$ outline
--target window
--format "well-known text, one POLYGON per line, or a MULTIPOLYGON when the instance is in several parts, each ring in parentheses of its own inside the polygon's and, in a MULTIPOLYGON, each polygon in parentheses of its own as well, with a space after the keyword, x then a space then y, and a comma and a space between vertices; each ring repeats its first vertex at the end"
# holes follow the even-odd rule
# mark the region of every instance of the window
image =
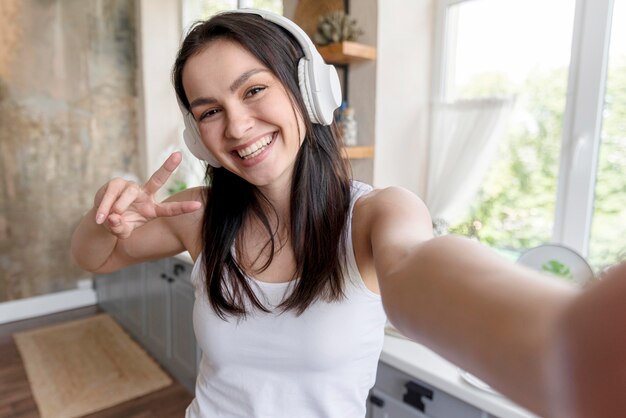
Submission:
POLYGON ((451 231, 475 237, 515 259, 524 249, 546 242, 557 242, 570 247, 587 256, 592 265, 599 269, 624 257, 623 237, 626 231, 626 175, 626 145, 626 32, 616 24, 610 34, 611 22, 625 21, 625 0, 469 0, 438 0, 437 43, 434 67, 434 100, 449 101, 498 96, 514 97, 515 105, 506 134, 501 137, 498 152, 471 203, 454 219, 448 219, 451 231))
POLYGON ((268 10, 278 14, 283 14, 283 0, 185 0, 183 3, 183 28, 186 30, 194 21, 206 19, 215 14, 221 11, 230 10, 240 8, 254 8, 268 10))

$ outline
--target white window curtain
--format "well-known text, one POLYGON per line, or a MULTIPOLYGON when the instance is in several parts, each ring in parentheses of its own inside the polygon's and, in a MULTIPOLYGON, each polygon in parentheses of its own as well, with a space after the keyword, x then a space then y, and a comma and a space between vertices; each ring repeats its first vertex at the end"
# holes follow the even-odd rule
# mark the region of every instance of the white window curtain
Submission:
POLYGON ((449 102, 437 102, 432 104, 430 145, 425 198, 425 202, 430 211, 437 234, 444 233, 449 220, 469 202, 478 189, 498 149, 498 144, 504 133, 513 105, 513 98, 482 98, 449 102))

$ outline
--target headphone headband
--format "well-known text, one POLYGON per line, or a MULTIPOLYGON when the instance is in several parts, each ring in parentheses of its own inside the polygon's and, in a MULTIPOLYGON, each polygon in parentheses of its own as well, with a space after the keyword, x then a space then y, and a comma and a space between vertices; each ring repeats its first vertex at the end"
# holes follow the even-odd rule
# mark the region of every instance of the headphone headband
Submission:
POLYGON ((255 14, 260 16, 264 19, 269 21, 285 29, 294 36, 303 50, 304 54, 307 59, 312 60, 314 54, 321 57, 315 46, 309 37, 300 27, 290 20, 283 16, 266 10, 250 8, 243 8, 239 9, 222 12, 222 14, 235 13, 240 13, 255 14))

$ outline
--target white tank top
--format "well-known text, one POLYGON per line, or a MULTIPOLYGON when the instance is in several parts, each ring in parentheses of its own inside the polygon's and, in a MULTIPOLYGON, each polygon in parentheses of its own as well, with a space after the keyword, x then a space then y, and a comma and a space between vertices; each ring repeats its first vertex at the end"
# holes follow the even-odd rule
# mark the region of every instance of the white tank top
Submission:
MULTIPOLYGON (((371 186, 353 181, 351 203, 347 228, 347 257, 346 298, 338 302, 317 301, 298 317, 291 311, 283 313, 264 313, 254 309, 245 320, 230 317, 225 322, 215 314, 207 299, 200 259, 196 260, 191 277, 195 287, 195 302, 193 312, 193 321, 196 338, 203 353, 195 388, 195 398, 186 410, 186 418, 364 418, 366 411, 366 400, 370 388, 374 385, 378 361, 383 344, 386 319, 380 296, 366 287, 358 271, 353 251, 351 228, 352 210, 356 200, 371 190, 371 186)), ((277 306, 290 288, 290 283, 269 283, 248 278, 255 286, 251 287, 268 308, 277 306)))

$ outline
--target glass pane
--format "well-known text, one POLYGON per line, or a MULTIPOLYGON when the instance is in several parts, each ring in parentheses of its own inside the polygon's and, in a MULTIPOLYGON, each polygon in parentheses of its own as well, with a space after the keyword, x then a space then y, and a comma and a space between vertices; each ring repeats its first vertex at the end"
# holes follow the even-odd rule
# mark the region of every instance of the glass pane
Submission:
POLYGON ((235 9, 239 7, 244 8, 255 8, 267 10, 280 14, 283 13, 283 0, 185 0, 185 8, 189 14, 194 16, 188 16, 192 20, 204 20, 217 13, 222 11, 235 9))
POLYGON ((239 8, 256 8, 271 11, 278 14, 283 14, 283 0, 183 0, 183 33, 186 33, 193 24, 195 22, 199 20, 205 20, 217 13, 222 11, 231 10, 239 8))
POLYGON ((237 8, 237 0, 193 0, 191 1, 197 3, 197 10, 198 14, 197 18, 204 20, 217 13, 225 10, 229 10, 237 8))
POLYGON ((601 136, 601 143, 595 192, 594 214, 589 249, 589 260, 595 268, 600 269, 606 266, 626 259, 626 192, 626 28, 623 24, 626 20, 626 0, 615 0, 613 13, 607 76, 601 136))
POLYGON ((248 0, 249 5, 244 5, 242 0, 240 0, 241 4, 241 7, 251 7, 259 9, 268 10, 278 14, 283 14, 283 0, 248 0))
POLYGON ((445 99, 449 101, 482 97, 505 96, 514 98, 514 108, 505 133, 500 137, 497 154, 481 184, 481 188, 468 207, 462 209, 456 219, 448 219, 452 232, 471 236, 502 251, 514 260, 521 250, 551 240, 554 218, 563 116, 565 105, 575 6, 575 0, 472 0, 449 7, 446 42, 445 99))
POLYGON ((205 20, 217 13, 222 11, 236 9, 238 4, 237 0, 183 0, 183 33, 186 34, 194 23, 200 20, 205 20))

